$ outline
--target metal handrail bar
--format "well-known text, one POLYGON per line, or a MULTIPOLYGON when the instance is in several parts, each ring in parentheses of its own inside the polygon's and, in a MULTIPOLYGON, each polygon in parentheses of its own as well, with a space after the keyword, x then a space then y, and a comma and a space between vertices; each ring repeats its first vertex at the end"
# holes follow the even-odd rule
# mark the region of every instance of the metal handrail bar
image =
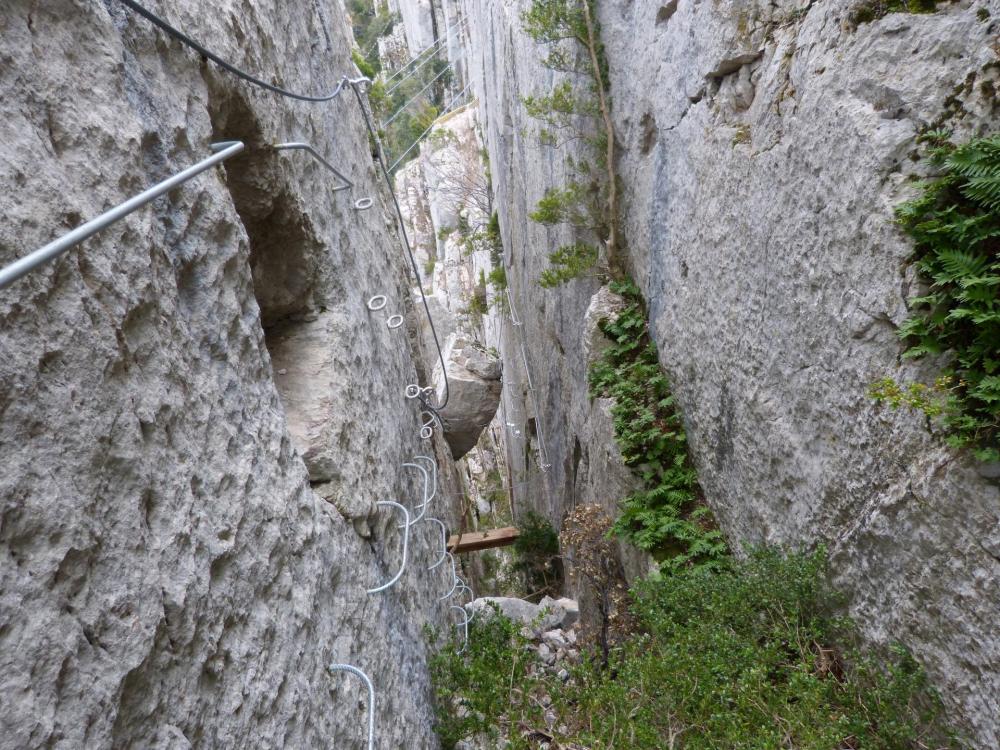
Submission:
POLYGON ((302 150, 307 152, 344 182, 346 184, 333 187, 331 192, 336 192, 352 188, 354 184, 351 180, 338 170, 329 162, 315 149, 310 144, 302 142, 288 142, 273 145, 274 150, 302 150))
POLYGON ((213 155, 187 168, 111 209, 0 270, 0 290, 4 289, 28 273, 58 257, 76 245, 143 206, 212 167, 243 151, 245 143, 238 141, 227 141, 212 144, 213 155))

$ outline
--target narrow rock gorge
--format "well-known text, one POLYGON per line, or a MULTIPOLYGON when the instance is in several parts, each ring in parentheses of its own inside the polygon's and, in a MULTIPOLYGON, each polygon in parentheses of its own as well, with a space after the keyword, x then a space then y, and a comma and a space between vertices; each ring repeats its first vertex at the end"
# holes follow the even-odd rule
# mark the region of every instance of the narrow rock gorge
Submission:
MULTIPOLYGON (((635 302, 621 282, 632 279, 697 484, 697 522, 740 560, 756 547, 805 552, 826 549, 830 583, 872 654, 903 644, 937 693, 964 747, 1000 748, 1000 461, 948 443, 931 412, 889 406, 872 395, 881 378, 932 383, 956 360, 950 349, 912 360, 899 333, 929 285, 895 212, 934 174, 926 143, 996 137, 1000 112, 1000 2, 608 0, 335 0, 193 3, 188 0, 11 0, 0 12, 0 269, 213 153, 213 144, 238 141, 245 147, 0 291, 0 748, 365 748, 370 710, 378 748, 440 748, 440 687, 431 683, 441 639, 489 616, 491 600, 527 630, 544 672, 564 683, 608 605, 589 583, 572 528, 594 507, 614 522, 650 467, 621 447, 621 402, 594 385, 594 374, 617 344, 607 331, 635 302), (604 201, 611 173, 611 221, 546 221, 540 207, 558 186, 578 186, 580 204, 604 201), (440 537, 517 526, 515 547, 456 554, 455 579, 440 537), (585 9, 579 55, 541 42, 531 14, 551 25, 565 7, 585 9), (557 98, 592 64, 607 110, 557 98), (555 250, 587 244, 598 259, 549 284, 555 250), (373 680, 373 706, 361 679, 330 664, 352 665, 373 680), (560 547, 540 564, 531 555, 540 538, 560 547), (588 117, 608 130, 580 136, 588 117)), ((668 576, 669 554, 617 533, 601 549, 623 586, 668 576)), ((560 748, 556 720, 530 746, 560 748)), ((502 747, 472 736, 445 747, 502 747)))

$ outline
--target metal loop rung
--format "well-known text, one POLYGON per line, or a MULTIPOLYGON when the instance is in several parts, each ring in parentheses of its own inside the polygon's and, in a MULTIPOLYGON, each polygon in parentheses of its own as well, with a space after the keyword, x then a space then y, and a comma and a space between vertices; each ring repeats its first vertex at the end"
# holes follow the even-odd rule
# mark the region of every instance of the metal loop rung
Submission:
POLYGON ((432 570, 439 566, 448 557, 447 540, 447 529, 444 523, 438 519, 433 517, 427 517, 422 520, 436 523, 440 528, 442 536, 442 553, 438 560, 432 565, 428 566, 427 571, 432 570))
POLYGON ((345 671, 358 677, 363 681, 367 688, 369 697, 368 704, 368 750, 374 750, 374 725, 375 703, 375 696, 373 684, 367 675, 359 669, 351 665, 336 663, 331 663, 328 668, 331 671, 345 671))
POLYGON ((405 507, 393 501, 380 501, 375 504, 378 506, 391 506, 403 513, 405 524, 403 531, 403 539, 402 562, 398 571, 389 581, 377 587, 365 590, 369 594, 377 593, 387 589, 397 582, 401 577, 406 567, 407 561, 409 530, 409 514, 405 507))

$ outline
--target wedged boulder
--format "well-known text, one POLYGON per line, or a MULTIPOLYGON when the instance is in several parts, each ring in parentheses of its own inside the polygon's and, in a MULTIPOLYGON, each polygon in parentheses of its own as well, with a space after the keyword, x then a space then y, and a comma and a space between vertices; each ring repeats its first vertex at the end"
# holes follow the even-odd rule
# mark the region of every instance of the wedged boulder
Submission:
MULTIPOLYGON (((498 408, 502 386, 500 361, 496 357, 457 333, 448 340, 443 351, 448 383, 448 404, 441 414, 445 436, 455 459, 462 457, 475 446, 482 432, 492 420, 498 408)), ((445 392, 443 374, 439 363, 433 375, 439 401, 444 398, 445 392)))
POLYGON ((594 363, 611 346, 612 342, 603 332, 600 327, 601 322, 615 320, 625 308, 627 304, 622 296, 612 291, 607 285, 599 289, 592 297, 585 313, 581 339, 581 348, 588 366, 594 363))
POLYGON ((337 464, 343 460, 336 439, 331 433, 338 423, 334 416, 344 407, 338 396, 338 367, 336 342, 350 335, 350 326, 341 313, 330 311, 276 325, 267 331, 267 343, 270 353, 275 382, 283 404, 289 432, 294 446, 304 461, 312 482, 326 482, 340 477, 337 464))

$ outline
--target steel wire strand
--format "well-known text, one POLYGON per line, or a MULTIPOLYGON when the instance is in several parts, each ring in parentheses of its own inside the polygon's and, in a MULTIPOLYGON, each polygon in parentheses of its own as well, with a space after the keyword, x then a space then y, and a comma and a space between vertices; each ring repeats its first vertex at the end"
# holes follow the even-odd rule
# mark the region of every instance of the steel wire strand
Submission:
MULTIPOLYGON (((401 85, 415 75, 417 71, 421 69, 429 62, 435 58, 437 53, 429 55, 415 67, 410 70, 401 80, 395 82, 392 87, 387 90, 386 95, 391 94, 401 85)), ((441 37, 438 41, 434 43, 433 47, 439 47, 442 42, 451 40, 450 29, 446 36, 441 37)), ((453 28, 461 24, 456 24, 453 28)))
MULTIPOLYGON (((537 392, 534 387, 531 375, 525 346, 523 329, 519 329, 520 335, 515 336, 520 352, 528 388, 535 407, 535 419, 537 428, 539 460, 541 472, 546 472, 551 466, 550 458, 544 439, 544 427, 537 392)), ((518 319, 512 297, 508 295, 512 322, 518 319)), ((514 326, 521 326, 523 321, 518 321, 514 326)), ((507 270, 504 263, 505 273, 507 270)))
POLYGON ((429 52, 436 49, 445 41, 450 39, 450 34, 452 30, 464 25, 468 21, 466 16, 463 19, 446 28, 443 35, 412 57, 383 82, 384 85, 388 84, 405 71, 412 64, 429 52))
POLYGON ((383 129, 387 127, 414 102, 419 98, 438 80, 447 72, 451 69, 451 63, 449 63, 430 81, 418 92, 412 97, 398 108, 387 120, 382 123, 383 129))
POLYGON ((456 102, 467 92, 471 85, 470 83, 458 94, 457 94, 426 130, 417 137, 403 153, 389 168, 391 172, 410 152, 413 148, 417 146, 436 124, 438 119, 452 110, 456 102))
POLYGON ((351 87, 361 108, 367 129, 377 144, 377 157, 396 210, 400 228, 425 310, 442 367, 445 389, 445 398, 435 409, 444 409, 450 397, 450 391, 446 368, 438 336, 420 280, 419 272, 404 225, 401 210, 382 155, 382 147, 360 94, 359 83, 370 82, 367 78, 352 79, 344 76, 334 91, 326 95, 315 96, 296 93, 268 83, 238 68, 212 52, 192 38, 133 0, 118 0, 174 38, 198 52, 224 69, 249 83, 286 97, 303 101, 316 102, 330 101, 338 96, 346 84, 351 87))
POLYGON ((386 95, 390 95, 404 83, 411 78, 429 62, 436 59, 436 54, 428 56, 401 79, 397 81, 386 91, 386 95))
POLYGON ((405 224, 399 202, 385 163, 381 141, 374 127, 360 90, 359 81, 350 79, 349 83, 359 105, 367 129, 376 146, 376 157, 384 180, 388 188, 396 212, 399 228, 420 295, 422 304, 429 324, 441 367, 444 380, 444 400, 433 407, 426 405, 436 413, 446 407, 450 398, 450 389, 446 364, 438 335, 420 277, 419 269, 405 228, 405 224))
POLYGON ((223 59, 192 38, 146 8, 133 0, 117 0, 134 11, 168 34, 210 60, 227 71, 249 83, 286 97, 302 101, 313 102, 323 102, 332 100, 340 94, 346 84, 351 79, 343 78, 331 93, 320 95, 312 95, 296 93, 275 85, 266 82, 244 71, 223 59))

